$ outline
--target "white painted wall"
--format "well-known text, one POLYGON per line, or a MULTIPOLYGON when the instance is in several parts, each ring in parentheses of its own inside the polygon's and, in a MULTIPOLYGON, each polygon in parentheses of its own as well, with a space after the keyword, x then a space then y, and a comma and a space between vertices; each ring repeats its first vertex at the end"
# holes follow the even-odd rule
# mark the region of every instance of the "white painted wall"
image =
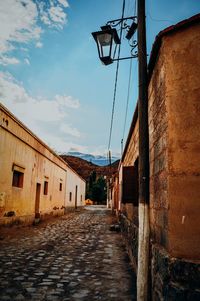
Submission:
POLYGON ((69 167, 68 167, 67 171, 66 184, 66 189, 65 206, 67 207, 71 207, 75 208, 76 189, 76 185, 77 187, 77 207, 82 206, 85 204, 85 199, 86 183, 78 174, 69 167), (70 198, 70 192, 71 194, 71 201, 70 198))

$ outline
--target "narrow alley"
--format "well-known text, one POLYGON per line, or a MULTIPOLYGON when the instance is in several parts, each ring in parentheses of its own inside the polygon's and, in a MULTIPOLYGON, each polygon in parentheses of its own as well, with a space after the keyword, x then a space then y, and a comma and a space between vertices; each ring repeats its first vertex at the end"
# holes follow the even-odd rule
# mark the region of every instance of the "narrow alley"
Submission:
POLYGON ((115 218, 111 215, 111 211, 102 206, 92 207, 80 210, 74 213, 69 213, 63 217, 53 218, 48 222, 44 222, 34 227, 8 228, 1 233, 0 248, 0 300, 38 300, 64 300, 62 301, 85 300, 89 301, 96 300, 102 300, 107 301, 116 300, 131 301, 136 299, 135 284, 135 277, 132 271, 122 240, 121 234, 114 231, 110 231, 110 225, 115 222, 115 218))

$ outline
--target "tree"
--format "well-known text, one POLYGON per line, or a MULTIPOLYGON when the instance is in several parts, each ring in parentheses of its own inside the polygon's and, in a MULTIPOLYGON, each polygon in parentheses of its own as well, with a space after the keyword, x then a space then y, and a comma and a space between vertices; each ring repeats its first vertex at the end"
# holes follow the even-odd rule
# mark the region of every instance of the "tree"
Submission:
POLYGON ((93 185, 92 190, 92 194, 91 199, 95 202, 100 203, 102 204, 106 202, 106 182, 103 177, 101 177, 97 179, 93 185))
POLYGON ((106 182, 104 178, 102 177, 97 178, 96 176, 96 172, 94 170, 90 175, 89 182, 87 186, 86 197, 89 198, 95 202, 99 203, 97 204, 102 204, 106 203, 106 197, 107 199, 106 190, 106 182))

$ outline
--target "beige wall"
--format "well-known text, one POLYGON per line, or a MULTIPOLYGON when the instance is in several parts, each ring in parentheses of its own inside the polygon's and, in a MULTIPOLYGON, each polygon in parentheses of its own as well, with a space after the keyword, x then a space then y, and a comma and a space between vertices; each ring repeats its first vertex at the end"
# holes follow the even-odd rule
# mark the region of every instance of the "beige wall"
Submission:
POLYGON ((170 209, 169 220, 169 250, 175 256, 200 259, 200 220, 199 216, 200 210, 200 25, 198 24, 192 27, 166 37, 163 45, 165 50, 167 71, 166 84, 166 95, 169 114, 169 146, 168 151, 169 185, 169 205, 170 209))
POLYGON ((67 171, 66 186, 66 191, 65 206, 67 207, 71 207, 75 208, 75 204, 76 202, 75 198, 76 194, 76 185, 77 187, 77 206, 81 206, 85 205, 84 200, 85 202, 85 196, 86 182, 76 173, 71 169, 69 167, 67 171), (71 194, 71 202, 70 199, 70 192, 71 194))
POLYGON ((39 207, 39 212, 42 217, 50 214, 55 215, 63 214, 64 210, 66 193, 66 170, 69 169, 65 162, 50 149, 32 133, 1 105, 0 106, 0 224, 9 223, 19 219, 27 223, 32 222, 35 216, 36 190, 36 185, 37 183, 41 184, 39 207), (19 168, 24 174, 24 179, 22 188, 12 186, 13 176, 13 168, 19 168), (48 182, 48 192, 46 196, 44 193, 44 181, 48 182), (11 211, 15 211, 15 217, 5 217, 5 214, 11 211))
POLYGON ((200 124, 199 111, 200 89, 199 81, 200 75, 200 25, 195 25, 189 28, 183 29, 163 37, 162 43, 157 62, 155 66, 149 87, 149 124, 150 146, 150 184, 151 228, 154 241, 163 246, 169 251, 172 256, 188 258, 199 258, 200 234, 200 222, 199 218, 200 206, 200 124))
POLYGON ((150 212, 151 234, 153 242, 158 244, 168 249, 168 214, 169 206, 168 175, 168 119, 169 113, 167 109, 166 98, 166 87, 167 59, 167 55, 164 50, 164 45, 162 45, 156 65, 155 65, 149 86, 148 93, 149 101, 148 105, 149 127, 149 149, 150 171, 150 212))
POLYGON ((139 128, 138 119, 137 121, 134 129, 128 146, 127 149, 123 162, 123 166, 133 166, 138 156, 139 152, 139 147, 138 143, 139 135, 139 128))
MULTIPOLYGON (((161 46, 149 85, 149 145, 150 167, 150 217, 152 242, 157 244, 169 251, 172 256, 191 259, 199 259, 200 233, 200 221, 199 217, 200 207, 200 102, 200 25, 194 25, 193 26, 174 32, 163 37, 161 46)), ((137 121, 123 161, 124 166, 129 166, 133 164, 138 154, 138 123, 137 121)), ((131 212, 130 205, 126 209, 130 216, 131 212)))

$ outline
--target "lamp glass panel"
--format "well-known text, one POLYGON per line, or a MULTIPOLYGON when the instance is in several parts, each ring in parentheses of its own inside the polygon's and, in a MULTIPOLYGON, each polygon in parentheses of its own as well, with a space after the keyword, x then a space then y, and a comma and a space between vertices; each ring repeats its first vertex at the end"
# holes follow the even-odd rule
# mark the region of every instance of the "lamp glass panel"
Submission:
POLYGON ((103 33, 98 36, 98 41, 100 52, 100 57, 106 57, 111 55, 112 39, 113 38, 111 34, 107 33, 103 33))
POLYGON ((103 33, 98 36, 98 40, 99 44, 103 47, 106 46, 110 46, 112 39, 112 35, 108 33, 103 33))

